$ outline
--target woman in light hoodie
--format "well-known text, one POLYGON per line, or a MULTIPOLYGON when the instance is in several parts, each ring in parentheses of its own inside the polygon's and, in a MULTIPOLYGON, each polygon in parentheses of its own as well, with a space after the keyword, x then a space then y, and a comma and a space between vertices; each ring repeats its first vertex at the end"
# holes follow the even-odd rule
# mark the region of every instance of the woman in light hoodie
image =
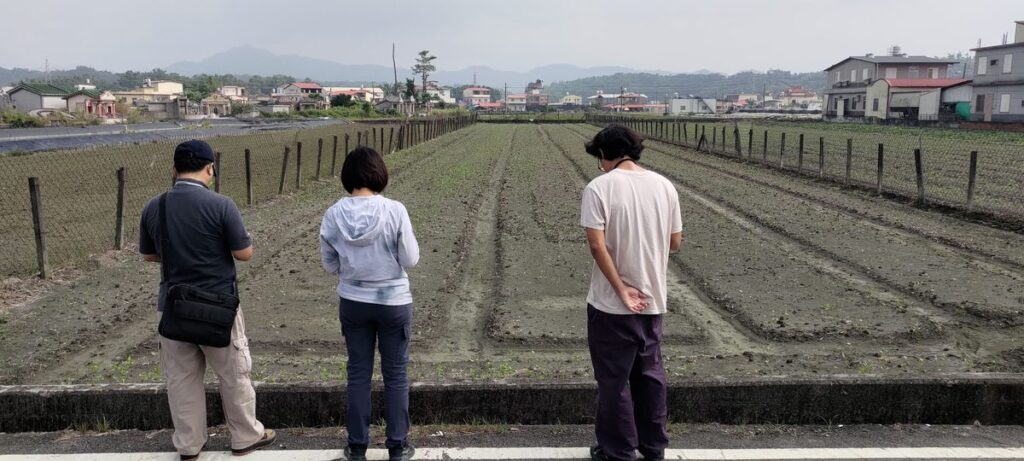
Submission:
POLYGON ((390 461, 409 460, 415 451, 407 439, 409 428, 407 364, 411 333, 412 297, 406 269, 417 265, 419 250, 408 214, 403 204, 379 195, 388 184, 388 173, 381 154, 370 148, 360 146, 346 156, 341 172, 341 183, 351 196, 342 198, 326 211, 321 225, 320 240, 323 267, 332 274, 338 274, 339 315, 348 353, 347 416, 348 442, 345 453, 348 460, 361 461, 366 459, 371 411, 371 384, 375 344, 379 347, 384 385, 386 432, 390 461))

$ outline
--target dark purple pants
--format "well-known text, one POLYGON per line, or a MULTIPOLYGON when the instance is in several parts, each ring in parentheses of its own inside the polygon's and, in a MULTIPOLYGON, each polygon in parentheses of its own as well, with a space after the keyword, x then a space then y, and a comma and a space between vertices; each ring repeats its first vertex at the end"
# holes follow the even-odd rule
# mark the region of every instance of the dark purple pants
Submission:
POLYGON ((633 459, 637 450, 646 458, 661 458, 668 444, 667 423, 667 381, 661 354, 662 315, 618 315, 605 313, 588 305, 588 344, 598 388, 595 421, 596 442, 610 458, 625 460, 633 459))

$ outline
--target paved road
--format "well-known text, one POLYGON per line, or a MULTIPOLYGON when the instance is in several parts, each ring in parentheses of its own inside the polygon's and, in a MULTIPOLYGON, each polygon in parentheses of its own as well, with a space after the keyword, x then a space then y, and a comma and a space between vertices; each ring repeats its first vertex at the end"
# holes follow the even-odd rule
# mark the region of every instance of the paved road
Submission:
MULTIPOLYGON (((667 459, 736 460, 780 460, 899 459, 903 460, 1024 459, 1024 427, 939 426, 781 426, 673 425, 672 445, 666 455, 667 459)), ((525 459, 547 460, 587 459, 592 436, 592 426, 425 426, 415 427, 412 439, 419 447, 416 459, 452 459, 456 460, 525 459)), ((149 432, 123 431, 100 433, 69 431, 54 433, 0 434, 0 461, 128 460, 141 461, 177 459, 170 444, 170 430, 149 432)), ((246 460, 339 460, 345 434, 342 428, 293 428, 279 431, 279 440, 274 449, 247 456, 246 460)), ((231 459, 224 427, 211 428, 211 439, 201 460, 231 459)), ((369 452, 370 459, 386 459, 386 452, 378 445, 369 452)))
POLYGON ((348 122, 341 120, 261 121, 257 123, 247 122, 231 119, 220 119, 198 122, 164 122, 128 125, 107 125, 80 127, 34 128, 0 129, 0 153, 9 152, 31 152, 61 149, 75 149, 130 142, 144 142, 167 139, 204 138, 216 136, 251 133, 260 131, 315 127, 348 122))

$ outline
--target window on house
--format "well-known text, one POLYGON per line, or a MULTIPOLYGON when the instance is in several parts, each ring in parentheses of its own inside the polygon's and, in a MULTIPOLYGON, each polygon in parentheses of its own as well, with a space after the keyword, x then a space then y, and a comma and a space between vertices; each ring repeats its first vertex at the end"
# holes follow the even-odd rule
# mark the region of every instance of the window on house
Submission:
POLYGON ((835 77, 834 82, 837 83, 840 81, 840 74, 838 71, 835 73, 835 77))
POLYGON ((987 70, 987 63, 988 61, 984 58, 979 58, 978 61, 976 74, 978 75, 982 75, 986 74, 987 70))
POLYGON ((990 66, 994 67, 998 65, 999 60, 997 59, 993 59, 989 60, 989 66, 990 66))
POLYGON ((1003 67, 1003 73, 1011 73, 1012 69, 1012 61, 1013 55, 1011 54, 1007 54, 1004 56, 1003 67))
POLYGON ((870 70, 869 68, 865 68, 862 72, 862 80, 868 80, 870 76, 870 70))
POLYGON ((879 109, 879 100, 878 98, 874 98, 873 100, 872 109, 874 111, 878 111, 879 109))
POLYGON ((931 79, 939 79, 938 75, 939 73, 938 68, 929 68, 928 73, 928 77, 931 79))
POLYGON ((908 69, 908 78, 912 78, 911 79, 920 77, 919 76, 919 71, 918 67, 914 66, 910 66, 908 69))
POLYGON ((885 78, 888 79, 893 79, 897 78, 897 68, 893 67, 890 67, 885 69, 885 78))
POLYGON ((1010 104, 1010 94, 1002 94, 1000 98, 1000 102, 999 113, 1005 113, 1009 112, 1010 104))
POLYGON ((985 96, 983 95, 977 95, 976 99, 975 112, 980 113, 984 111, 984 104, 985 96))
POLYGON ((856 78, 857 71, 855 70, 851 70, 851 74, 850 78, 850 82, 858 80, 856 78))

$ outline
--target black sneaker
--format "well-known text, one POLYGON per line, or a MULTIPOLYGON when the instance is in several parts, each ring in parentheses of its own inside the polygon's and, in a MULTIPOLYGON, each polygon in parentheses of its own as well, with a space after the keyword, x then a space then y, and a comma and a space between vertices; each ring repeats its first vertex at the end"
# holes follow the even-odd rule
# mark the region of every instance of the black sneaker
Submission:
POLYGON ((407 461, 411 460, 415 453, 415 447, 407 442, 402 446, 398 447, 393 447, 388 449, 389 457, 389 461, 407 461))
POLYGON ((641 453, 642 457, 645 461, 664 461, 664 453, 662 450, 661 452, 651 453, 641 453))
POLYGON ((366 457, 367 445, 353 444, 349 444, 344 450, 345 459, 349 461, 365 461, 368 459, 366 457))
POLYGON ((592 461, 613 461, 601 447, 597 445, 595 445, 590 448, 590 456, 592 461))

